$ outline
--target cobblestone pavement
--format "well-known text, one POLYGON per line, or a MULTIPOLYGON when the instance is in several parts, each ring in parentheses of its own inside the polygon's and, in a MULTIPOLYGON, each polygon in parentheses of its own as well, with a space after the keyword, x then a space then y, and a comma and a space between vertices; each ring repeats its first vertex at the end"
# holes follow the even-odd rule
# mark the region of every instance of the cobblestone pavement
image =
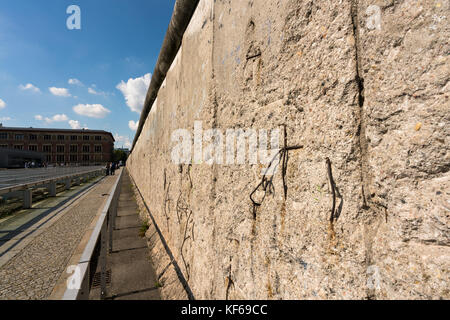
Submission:
POLYGON ((79 201, 75 202, 59 219, 44 232, 39 235, 33 240, 13 258, 0 268, 0 299, 7 300, 17 299, 36 300, 46 299, 51 293, 59 277, 63 273, 72 254, 98 210, 103 204, 117 176, 109 176, 104 179, 79 201))

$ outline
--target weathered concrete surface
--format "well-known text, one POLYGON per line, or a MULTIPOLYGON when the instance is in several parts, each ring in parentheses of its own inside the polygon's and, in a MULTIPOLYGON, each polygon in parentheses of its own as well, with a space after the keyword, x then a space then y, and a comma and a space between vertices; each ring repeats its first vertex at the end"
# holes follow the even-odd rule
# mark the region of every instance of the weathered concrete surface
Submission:
MULTIPOLYGON (((149 115, 127 165, 196 299, 289 299, 450 298, 448 289, 450 259, 449 238, 449 82, 448 1, 339 1, 205 1, 200 3, 184 37, 183 44, 149 115), (285 198, 281 169, 273 178, 275 194, 268 194, 255 213, 249 196, 261 179, 261 164, 205 164, 205 160, 193 159, 192 165, 175 165, 171 159, 172 148, 171 133, 178 129, 193 131, 195 121, 202 121, 203 129, 274 129, 286 127, 287 146, 302 145, 302 149, 289 151, 285 182, 287 192, 285 198), (330 223, 332 195, 325 158, 330 158, 334 181, 343 199, 343 207, 338 219, 330 223), (379 8, 381 29, 373 21, 372 4, 379 8)), ((170 263, 162 245, 152 247, 158 275, 170 263)), ((179 285, 161 290, 162 298, 183 297, 183 288, 179 285)), ((169 278, 176 282, 175 271, 169 278)))
POLYGON ((379 290, 372 292, 378 298, 449 298, 450 192, 450 143, 449 111, 450 75, 449 44, 450 26, 448 21, 450 9, 450 1, 360 1, 357 12, 359 36, 359 70, 364 82, 364 97, 362 130, 365 139, 362 143, 364 155, 362 162, 364 187, 369 208, 368 212, 373 214, 366 238, 370 246, 368 253, 368 263, 378 267, 381 281, 379 290), (381 30, 365 28, 364 18, 366 9, 370 4, 378 4, 382 9, 381 30))

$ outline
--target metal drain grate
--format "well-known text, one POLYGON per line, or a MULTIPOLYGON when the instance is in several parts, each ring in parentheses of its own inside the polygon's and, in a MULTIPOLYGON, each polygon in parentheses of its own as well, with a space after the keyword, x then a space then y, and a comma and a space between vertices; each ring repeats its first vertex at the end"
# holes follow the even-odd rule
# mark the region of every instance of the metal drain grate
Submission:
MULTIPOLYGON (((101 272, 96 272, 94 276, 92 286, 92 288, 100 288, 101 284, 101 272)), ((106 284, 107 286, 111 284, 111 270, 107 270, 106 273, 106 284)))

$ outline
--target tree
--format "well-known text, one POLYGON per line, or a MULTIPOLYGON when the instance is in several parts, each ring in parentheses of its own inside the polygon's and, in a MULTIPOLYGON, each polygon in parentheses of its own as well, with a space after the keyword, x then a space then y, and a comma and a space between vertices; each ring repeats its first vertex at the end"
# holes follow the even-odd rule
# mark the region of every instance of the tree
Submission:
POLYGON ((124 163, 126 162, 128 155, 127 157, 127 153, 121 150, 114 150, 113 161, 116 162, 122 161, 124 163))

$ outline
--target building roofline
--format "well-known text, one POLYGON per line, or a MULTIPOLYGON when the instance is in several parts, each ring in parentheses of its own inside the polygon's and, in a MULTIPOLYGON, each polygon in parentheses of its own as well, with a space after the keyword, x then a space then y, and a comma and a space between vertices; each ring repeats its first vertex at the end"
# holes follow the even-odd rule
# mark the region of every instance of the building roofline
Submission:
POLYGON ((106 131, 102 130, 78 129, 64 129, 48 128, 44 128, 22 127, 8 127, 1 126, 0 131, 20 131, 41 132, 49 132, 74 133, 81 134, 85 133, 96 134, 94 133, 109 134, 112 138, 115 143, 115 141, 114 137, 111 132, 106 131))

